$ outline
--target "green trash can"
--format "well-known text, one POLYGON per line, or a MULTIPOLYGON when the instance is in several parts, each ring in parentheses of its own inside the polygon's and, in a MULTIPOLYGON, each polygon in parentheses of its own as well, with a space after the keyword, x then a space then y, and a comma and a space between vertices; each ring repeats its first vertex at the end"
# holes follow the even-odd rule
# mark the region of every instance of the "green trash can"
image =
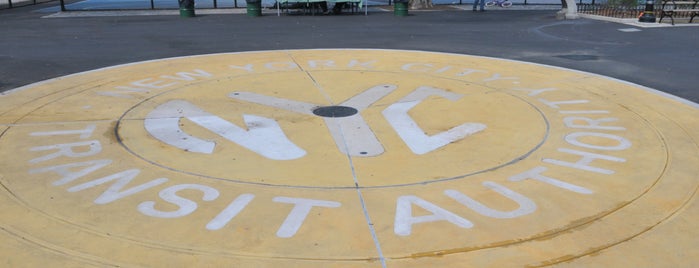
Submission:
POLYGON ((261 0, 246 0, 246 5, 247 15, 253 17, 257 17, 262 15, 261 2, 261 0))
POLYGON ((408 14, 408 0, 394 0, 394 15, 397 16, 407 16, 408 14))
POLYGON ((178 0, 180 9, 180 17, 187 17, 185 18, 191 17, 195 17, 194 0, 178 0))

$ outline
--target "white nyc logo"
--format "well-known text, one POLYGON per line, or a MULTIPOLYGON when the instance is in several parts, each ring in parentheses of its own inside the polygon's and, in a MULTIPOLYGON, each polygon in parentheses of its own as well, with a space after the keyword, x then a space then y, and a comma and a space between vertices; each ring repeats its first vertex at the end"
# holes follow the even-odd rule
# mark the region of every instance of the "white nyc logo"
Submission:
MULTIPOLYGON (((183 117, 222 137, 269 159, 278 160, 289 160, 303 157, 307 152, 289 140, 279 125, 274 119, 248 114, 243 115, 247 130, 217 116, 209 113, 186 101, 180 100, 173 100, 158 106, 148 114, 144 122, 145 128, 153 137, 165 143, 190 152, 211 154, 216 146, 214 142, 198 138, 185 133, 179 126, 179 122, 183 117)), ((394 85, 379 85, 368 89, 338 105, 327 106, 267 96, 249 92, 235 92, 228 94, 231 98, 303 114, 322 117, 338 148, 342 152, 351 156, 369 157, 382 154, 385 149, 359 113, 398 88, 394 85)), ((429 137, 407 112, 430 96, 438 96, 454 101, 460 99, 461 95, 432 87, 422 86, 395 103, 383 110, 382 114, 408 147, 416 154, 425 154, 485 129, 486 125, 478 123, 465 123, 429 137)))

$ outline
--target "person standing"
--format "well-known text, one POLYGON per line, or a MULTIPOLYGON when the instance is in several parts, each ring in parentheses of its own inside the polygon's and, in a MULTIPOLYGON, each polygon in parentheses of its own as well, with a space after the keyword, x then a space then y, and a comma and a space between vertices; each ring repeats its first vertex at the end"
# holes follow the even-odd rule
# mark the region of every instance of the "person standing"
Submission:
POLYGON ((480 8, 480 12, 484 12, 485 11, 484 7, 485 3, 485 0, 474 0, 473 6, 473 10, 474 12, 477 11, 477 7, 479 6, 480 8))

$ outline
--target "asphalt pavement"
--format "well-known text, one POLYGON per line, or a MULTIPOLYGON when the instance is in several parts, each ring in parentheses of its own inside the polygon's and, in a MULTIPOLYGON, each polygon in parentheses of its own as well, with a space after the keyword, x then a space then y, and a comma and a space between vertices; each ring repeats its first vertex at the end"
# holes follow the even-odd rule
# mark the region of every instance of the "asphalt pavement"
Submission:
POLYGON ((52 78, 114 65, 171 57, 227 52, 321 48, 374 48, 431 51, 495 57, 557 66, 609 76, 659 90, 695 102, 699 102, 697 67, 699 36, 699 27, 644 27, 591 19, 559 20, 555 19, 555 10, 506 10, 494 8, 482 13, 452 8, 445 8, 439 11, 411 11, 408 17, 398 17, 388 10, 370 9, 368 15, 312 16, 287 15, 277 16, 274 10, 266 10, 262 17, 249 17, 242 11, 207 14, 202 9, 195 18, 182 18, 172 11, 167 15, 129 16, 125 13, 108 16, 82 16, 80 12, 48 13, 36 11, 58 5, 54 2, 0 11, 0 92, 52 78))

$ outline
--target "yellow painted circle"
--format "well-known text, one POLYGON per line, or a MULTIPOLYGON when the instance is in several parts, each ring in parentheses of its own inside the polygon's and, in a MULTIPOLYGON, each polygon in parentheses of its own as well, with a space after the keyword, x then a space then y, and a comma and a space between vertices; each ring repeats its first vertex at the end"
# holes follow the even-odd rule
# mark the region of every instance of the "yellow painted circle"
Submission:
POLYGON ((34 264, 146 266, 320 266, 414 266, 471 264, 475 266, 526 266, 571 262, 581 264, 619 264, 602 257, 639 250, 638 237, 647 237, 660 245, 678 241, 680 247, 694 247, 696 242, 680 240, 676 232, 697 218, 692 211, 699 162, 697 108, 631 84, 590 74, 534 64, 463 55, 391 50, 293 50, 209 55, 159 60, 112 67, 45 81, 0 96, 0 167, 3 257, 14 262, 31 260, 34 264))

